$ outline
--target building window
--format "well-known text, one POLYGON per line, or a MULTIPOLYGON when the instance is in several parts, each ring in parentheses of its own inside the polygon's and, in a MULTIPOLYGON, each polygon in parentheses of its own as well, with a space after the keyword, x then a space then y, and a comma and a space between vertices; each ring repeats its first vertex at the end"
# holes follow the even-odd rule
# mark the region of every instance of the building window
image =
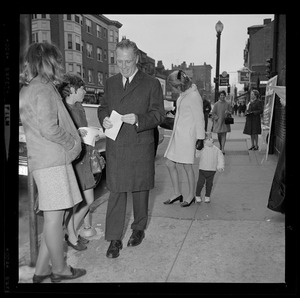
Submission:
POLYGON ((103 60, 102 49, 101 48, 97 48, 97 60, 102 62, 103 60))
POLYGON ((68 72, 71 72, 72 74, 73 70, 73 64, 68 64, 68 72))
POLYGON ((71 21, 72 19, 72 15, 71 14, 67 14, 67 20, 71 21))
POLYGON ((115 41, 117 44, 119 40, 118 31, 115 31, 115 41))
POLYGON ((101 38, 101 30, 102 32, 101 27, 100 25, 96 25, 97 35, 98 38, 101 38))
POLYGON ((93 74, 92 70, 88 70, 88 83, 93 83, 93 74))
POLYGON ((105 28, 103 28, 103 38, 107 39, 105 38, 107 38, 107 29, 105 28))
POLYGON ((37 43, 38 41, 38 33, 36 32, 37 33, 33 33, 32 36, 32 41, 33 43, 37 43))
POLYGON ((114 64, 115 63, 114 60, 114 53, 112 52, 110 52, 110 64, 114 64))
POLYGON ((47 40, 47 33, 46 32, 42 32, 42 42, 46 42, 47 40))
POLYGON ((68 34, 67 38, 68 36, 68 49, 72 49, 72 34, 68 34))
POLYGON ((37 19, 37 14, 32 14, 31 17, 32 15, 32 19, 37 19))
POLYGON ((114 40, 114 31, 113 30, 109 30, 110 35, 109 36, 109 42, 113 42, 114 40))
POLYGON ((86 43, 87 57, 92 58, 93 58, 93 48, 92 44, 88 43, 86 43))
POLYGON ((103 85, 103 73, 102 72, 98 72, 98 85, 104 86, 103 85))
POLYGON ((81 76, 82 75, 81 70, 81 65, 77 65, 77 74, 81 76))
POLYGON ((80 17, 77 15, 75 15, 75 22, 79 24, 82 23, 80 21, 80 17))
POLYGON ((88 19, 86 19, 86 24, 87 32, 91 34, 92 32, 92 27, 91 29, 92 25, 92 24, 90 20, 88 19))
POLYGON ((75 42, 76 50, 79 51, 81 50, 80 41, 80 37, 79 36, 75 36, 75 42))
POLYGON ((41 14, 41 18, 46 19, 46 14, 41 14))
POLYGON ((107 61, 107 50, 104 50, 104 60, 107 61))

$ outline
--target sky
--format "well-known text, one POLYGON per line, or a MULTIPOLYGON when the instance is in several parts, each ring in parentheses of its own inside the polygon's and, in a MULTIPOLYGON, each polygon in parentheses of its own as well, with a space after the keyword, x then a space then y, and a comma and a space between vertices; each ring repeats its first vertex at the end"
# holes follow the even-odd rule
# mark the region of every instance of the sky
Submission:
POLYGON ((220 57, 220 74, 224 71, 229 72, 230 84, 236 86, 240 91, 244 85, 238 84, 237 71, 244 67, 243 53, 248 39, 247 28, 254 25, 262 25, 264 19, 270 18, 274 21, 274 14, 185 14, 121 14, 105 14, 104 16, 112 20, 120 22, 122 26, 119 30, 119 39, 121 40, 123 36, 135 42, 139 48, 149 56, 155 60, 155 66, 160 59, 166 69, 171 69, 172 65, 179 65, 185 61, 188 67, 190 63, 197 65, 209 64, 213 67, 211 71, 212 85, 216 70, 216 46, 217 40, 215 26, 218 21, 222 22, 224 27, 221 34, 220 57))

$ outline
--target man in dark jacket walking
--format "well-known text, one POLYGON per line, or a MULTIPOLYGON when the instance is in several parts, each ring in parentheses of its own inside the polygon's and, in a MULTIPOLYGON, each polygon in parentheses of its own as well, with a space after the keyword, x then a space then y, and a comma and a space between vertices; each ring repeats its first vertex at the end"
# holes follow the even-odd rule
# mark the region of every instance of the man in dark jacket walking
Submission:
POLYGON ((210 102, 206 99, 206 95, 204 94, 202 98, 203 98, 203 109, 205 124, 205 132, 207 132, 207 130, 209 114, 211 110, 211 106, 210 102))
POLYGON ((123 39, 116 45, 116 59, 120 72, 106 81, 105 92, 98 109, 98 115, 100 123, 105 130, 111 129, 114 125, 109 118, 113 110, 122 115, 122 125, 115 140, 106 138, 106 175, 107 186, 110 191, 106 216, 105 239, 111 242, 106 255, 110 258, 115 258, 119 256, 119 251, 123 248, 122 238, 125 221, 127 198, 127 192, 132 192, 134 221, 131 226, 133 232, 126 246, 135 246, 140 244, 144 238, 148 217, 148 208, 149 190, 154 187, 154 169, 155 153, 154 130, 164 119, 163 92, 159 81, 138 69, 137 64, 139 57, 139 51, 135 43, 127 39, 123 39))

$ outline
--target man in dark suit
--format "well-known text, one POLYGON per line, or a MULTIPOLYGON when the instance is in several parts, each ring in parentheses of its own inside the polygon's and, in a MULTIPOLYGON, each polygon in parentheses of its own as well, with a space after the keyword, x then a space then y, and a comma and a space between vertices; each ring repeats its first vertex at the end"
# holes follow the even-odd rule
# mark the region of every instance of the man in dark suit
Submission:
POLYGON ((111 242, 106 254, 110 258, 115 258, 119 256, 119 251, 123 248, 122 238, 125 221, 127 198, 127 192, 132 192, 134 221, 131 225, 133 232, 126 246, 135 246, 140 244, 145 236, 148 217, 148 208, 149 190, 154 187, 155 147, 154 136, 154 130, 164 119, 163 92, 159 81, 143 72, 137 68, 139 56, 139 51, 135 43, 127 39, 123 39, 116 45, 116 60, 120 73, 107 79, 104 96, 101 101, 98 110, 98 115, 100 123, 104 129, 110 129, 113 125, 109 118, 113 110, 121 114, 123 123, 115 140, 106 138, 106 176, 107 186, 110 191, 106 216, 105 239, 111 242))
POLYGON ((211 106, 210 102, 206 99, 206 95, 204 94, 202 98, 203 98, 203 109, 205 124, 205 132, 207 132, 208 122, 209 114, 211 110, 211 106))

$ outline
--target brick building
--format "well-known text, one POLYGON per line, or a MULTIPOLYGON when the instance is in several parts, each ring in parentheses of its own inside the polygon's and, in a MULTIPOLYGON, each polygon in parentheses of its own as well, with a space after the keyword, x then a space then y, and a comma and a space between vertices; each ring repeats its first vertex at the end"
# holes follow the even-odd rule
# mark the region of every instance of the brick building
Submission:
MULTIPOLYGON (((250 79, 251 81, 250 86, 245 86, 247 90, 253 88, 258 89, 262 96, 262 100, 264 100, 265 90, 266 84, 269 79, 267 76, 267 66, 266 68, 267 59, 272 59, 271 72, 271 77, 277 75, 277 86, 286 86, 286 16, 284 15, 275 14, 274 20, 269 19, 265 19, 262 25, 255 25, 248 28, 249 37, 244 52, 244 66, 250 69, 251 73, 250 79)), ((285 109, 281 104, 278 96, 276 94, 272 122, 272 127, 270 139, 269 154, 277 154, 281 152, 282 145, 285 141, 286 125, 285 109)))
POLYGON ((32 14, 32 42, 42 42, 47 41, 56 44, 60 49, 63 55, 66 72, 76 73, 83 77, 86 83, 87 93, 85 97, 85 102, 95 104, 99 103, 99 98, 104 92, 104 88, 105 80, 118 72, 115 59, 115 46, 119 39, 119 29, 123 26, 119 22, 110 20, 102 15, 98 14, 92 14, 88 15, 80 14, 32 14))
POLYGON ((271 21, 271 19, 264 19, 263 24, 261 25, 254 25, 247 28, 249 37, 246 46, 244 50, 244 66, 250 69, 251 73, 250 78, 251 81, 250 86, 246 86, 246 89, 251 88, 259 89, 260 92, 263 96, 265 93, 266 82, 268 81, 266 70, 266 59, 272 58, 273 52, 273 33, 274 21, 271 21))

